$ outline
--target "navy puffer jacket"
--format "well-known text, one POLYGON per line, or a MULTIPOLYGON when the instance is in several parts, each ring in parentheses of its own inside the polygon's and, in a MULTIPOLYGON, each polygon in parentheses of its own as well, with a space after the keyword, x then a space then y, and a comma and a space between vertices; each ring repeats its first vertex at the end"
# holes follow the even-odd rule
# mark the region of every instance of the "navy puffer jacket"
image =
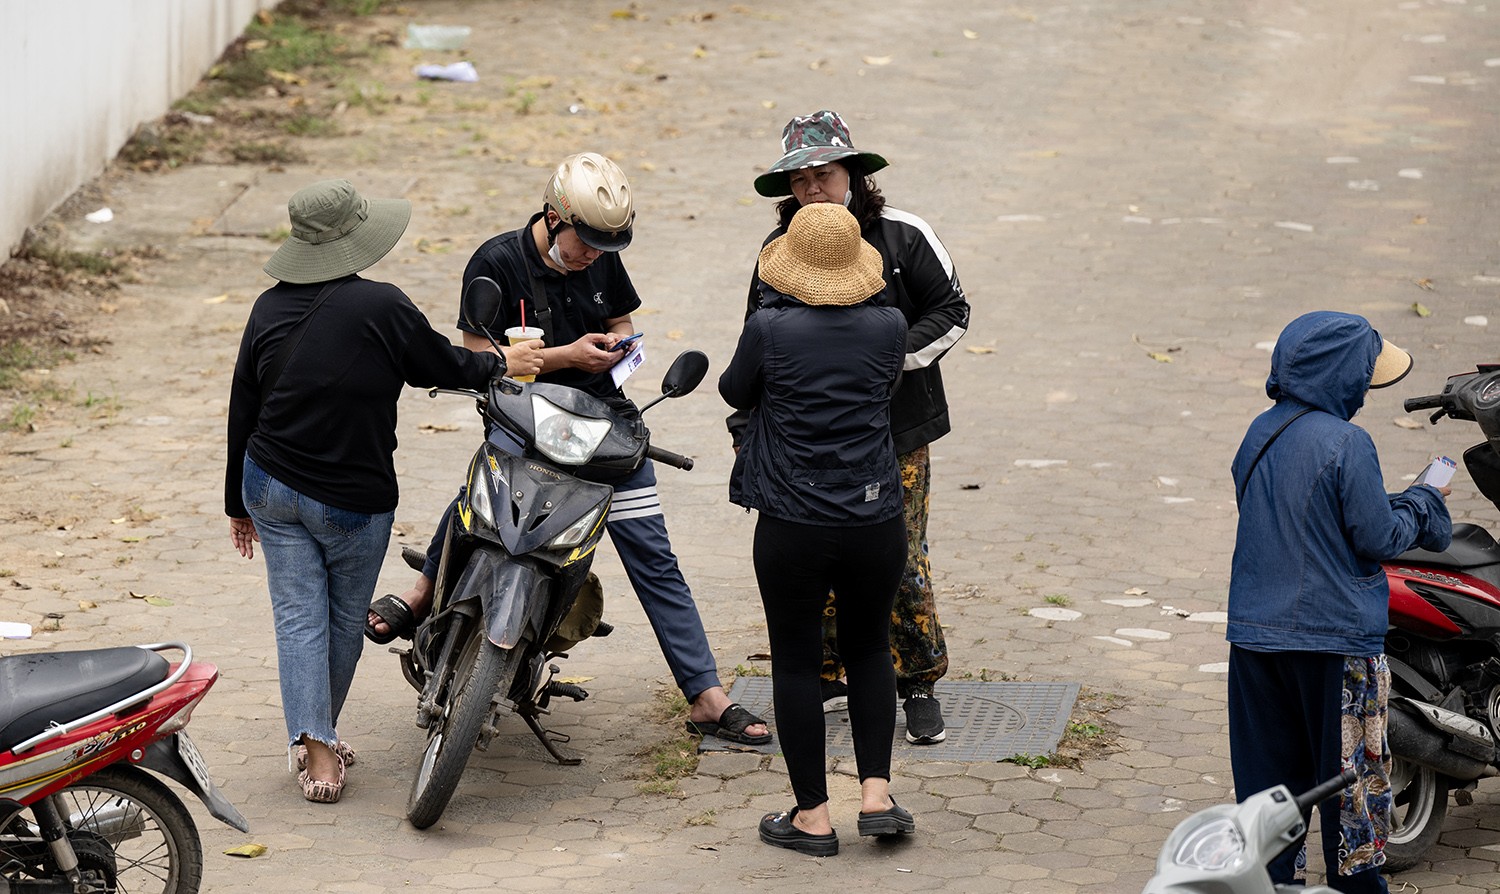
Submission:
POLYGON ((750 411, 748 425, 730 476, 730 501, 785 521, 834 526, 866 525, 886 521, 902 513, 902 499, 898 467, 891 430, 890 402, 906 352, 906 324, 899 310, 870 301, 848 306, 810 306, 765 286, 761 308, 748 317, 734 356, 718 383, 721 395, 733 408, 750 411))

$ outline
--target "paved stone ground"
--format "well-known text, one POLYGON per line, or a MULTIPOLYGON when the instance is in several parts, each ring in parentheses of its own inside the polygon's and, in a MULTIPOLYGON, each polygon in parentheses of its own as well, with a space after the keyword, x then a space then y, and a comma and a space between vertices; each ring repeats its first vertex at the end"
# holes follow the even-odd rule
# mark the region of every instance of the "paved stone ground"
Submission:
MULTIPOLYGON (((837 884, 874 890, 1139 891, 1168 830, 1193 810, 1229 799, 1221 622, 1235 515, 1226 467, 1247 421, 1263 407, 1267 344, 1293 315, 1321 307, 1361 312, 1418 358, 1410 383, 1373 396, 1359 420, 1373 432, 1393 488, 1437 451, 1456 455, 1475 435, 1453 427, 1402 429, 1400 400, 1494 355, 1491 331, 1471 319, 1491 312, 1500 282, 1496 96, 1500 67, 1498 14, 1471 0, 1030 4, 768 2, 703 8, 563 2, 410 2, 416 21, 473 25, 480 84, 416 86, 404 50, 363 78, 406 101, 348 113, 349 134, 310 146, 313 162, 283 170, 189 167, 158 175, 112 172, 101 183, 116 223, 70 227, 78 246, 158 244, 168 253, 118 299, 109 348, 52 374, 103 403, 0 441, 0 616, 33 622, 60 611, 61 625, 7 651, 185 638, 224 675, 193 721, 194 736, 254 831, 243 837, 199 815, 209 856, 205 890, 235 894, 291 886, 335 892, 466 889, 689 892, 837 884), (593 147, 623 160, 640 196, 639 236, 625 258, 648 305, 637 320, 653 348, 648 380, 680 346, 706 349, 720 370, 734 344, 748 271, 773 215, 750 182, 774 158, 785 118, 828 105, 849 115, 856 143, 894 161, 878 180, 894 204, 925 216, 954 254, 975 308, 972 332, 944 364, 956 428, 934 448, 933 561, 955 674, 1076 681, 1113 701, 1116 746, 1075 769, 928 762, 917 748, 898 751, 894 793, 918 818, 920 833, 898 847, 856 840, 853 777, 840 765, 832 791, 845 851, 834 860, 803 858, 758 844, 755 819, 790 802, 780 759, 715 753, 667 794, 653 793, 647 750, 675 734, 652 714, 667 677, 657 649, 611 555, 602 558, 617 635, 578 650, 567 673, 591 678, 592 699, 553 718, 586 763, 555 767, 518 723, 473 761, 442 824, 419 834, 401 816, 422 735, 408 720, 414 699, 390 656, 369 649, 342 727, 362 753, 342 805, 306 805, 286 771, 264 571, 228 548, 220 491, 227 382, 247 307, 268 282, 259 271, 290 191, 320 176, 351 176, 368 194, 406 194, 417 209, 403 246, 372 272, 399 282, 442 328, 451 325, 462 262, 483 237, 524 220, 555 157, 593 147), (550 75, 527 116, 515 114, 519 78, 550 75), (266 856, 240 862, 219 852, 249 840, 269 846, 266 856)), ((700 393, 651 411, 659 443, 698 457, 694 472, 661 474, 674 539, 726 672, 766 649, 748 556, 752 519, 724 499, 730 456, 712 383, 700 393)), ((400 543, 422 543, 480 433, 465 402, 409 393, 402 401, 400 543)), ((1471 807, 1455 808, 1430 862, 1395 879, 1409 890, 1462 894, 1500 887, 1500 794, 1486 782, 1471 807)), ((1491 523, 1496 515, 1459 477, 1456 516, 1491 523)), ((399 590, 409 579, 393 547, 383 586, 399 590)))

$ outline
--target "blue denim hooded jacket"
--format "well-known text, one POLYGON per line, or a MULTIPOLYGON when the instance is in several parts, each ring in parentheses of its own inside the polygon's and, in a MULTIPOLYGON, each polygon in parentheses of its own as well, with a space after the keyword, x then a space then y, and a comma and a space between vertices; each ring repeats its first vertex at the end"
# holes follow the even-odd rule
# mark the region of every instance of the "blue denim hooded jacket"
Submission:
POLYGON ((1298 318, 1288 325, 1277 341, 1265 390, 1277 403, 1252 422, 1231 466, 1237 492, 1243 493, 1231 575, 1227 640, 1254 651, 1312 651, 1359 657, 1380 655, 1388 623, 1388 585, 1378 562, 1417 546, 1433 550, 1446 549, 1451 539, 1451 519, 1439 491, 1422 484, 1396 494, 1386 494, 1374 442, 1364 430, 1349 421, 1362 406, 1383 340, 1362 316, 1317 311, 1298 318), (1289 424, 1251 470, 1255 457, 1281 425, 1305 407, 1312 410, 1289 424))

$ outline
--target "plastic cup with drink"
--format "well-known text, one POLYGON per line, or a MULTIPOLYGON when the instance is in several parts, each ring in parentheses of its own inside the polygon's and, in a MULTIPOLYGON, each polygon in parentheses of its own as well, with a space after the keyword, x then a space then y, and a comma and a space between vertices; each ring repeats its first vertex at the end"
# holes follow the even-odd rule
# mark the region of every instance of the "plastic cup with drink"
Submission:
MULTIPOLYGON (((541 328, 533 326, 516 326, 505 329, 505 334, 508 344, 513 346, 528 341, 543 340, 544 333, 541 328)), ((522 382, 533 382, 536 375, 513 375, 512 379, 522 382)))

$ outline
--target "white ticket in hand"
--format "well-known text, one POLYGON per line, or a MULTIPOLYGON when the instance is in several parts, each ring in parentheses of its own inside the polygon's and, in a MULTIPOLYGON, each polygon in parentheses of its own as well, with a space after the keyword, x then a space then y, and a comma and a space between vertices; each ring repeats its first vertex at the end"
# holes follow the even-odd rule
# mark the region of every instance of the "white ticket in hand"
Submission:
POLYGON ((1445 456, 1440 456, 1432 461, 1416 478, 1415 483, 1429 485, 1441 488, 1449 484, 1456 470, 1456 464, 1454 460, 1445 456))

